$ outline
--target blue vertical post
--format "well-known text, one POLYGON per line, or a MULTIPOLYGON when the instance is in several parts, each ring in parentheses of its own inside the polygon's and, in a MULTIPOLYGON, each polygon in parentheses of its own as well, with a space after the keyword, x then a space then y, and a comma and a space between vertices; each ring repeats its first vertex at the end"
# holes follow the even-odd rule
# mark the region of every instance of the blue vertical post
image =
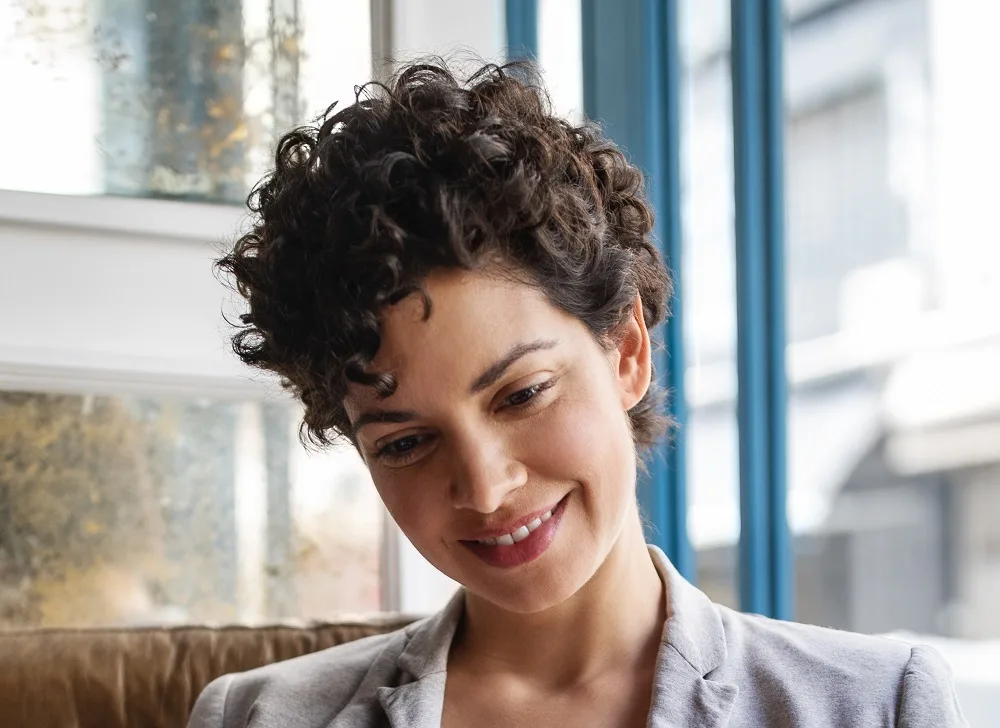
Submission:
POLYGON ((654 368, 659 381, 670 394, 670 413, 677 425, 671 439, 655 453, 639 483, 640 503, 649 528, 646 539, 662 548, 685 577, 694 579, 694 557, 687 534, 686 461, 684 426, 687 421, 684 382, 683 315, 680 277, 681 265, 679 106, 680 64, 676 0, 582 0, 584 106, 588 117, 602 123, 607 134, 644 170, 649 198, 656 215, 654 233, 666 261, 676 280, 670 320, 653 335, 663 345, 654 354, 654 368))
POLYGON ((785 364, 783 144, 782 24, 782 0, 732 0, 732 76, 733 88, 738 344, 737 358, 739 385, 738 400, 741 502, 740 567, 741 608, 780 619, 793 616, 793 563, 786 511, 786 416, 787 402, 785 364))
POLYGON ((537 58, 538 52, 538 13, 537 0, 506 0, 505 16, 506 20, 507 55, 510 60, 522 58, 537 58))

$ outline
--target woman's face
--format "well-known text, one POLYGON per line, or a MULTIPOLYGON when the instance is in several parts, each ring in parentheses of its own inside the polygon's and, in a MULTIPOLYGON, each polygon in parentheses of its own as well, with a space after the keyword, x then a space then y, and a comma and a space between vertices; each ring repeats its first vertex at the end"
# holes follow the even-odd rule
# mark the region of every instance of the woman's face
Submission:
POLYGON ((568 599, 591 578, 615 544, 628 518, 635 515, 635 452, 626 415, 650 386, 649 339, 640 315, 631 316, 610 350, 600 347, 582 323, 551 305, 535 288, 481 272, 450 271, 431 274, 424 287, 432 302, 432 315, 425 321, 422 299, 412 296, 384 312, 382 343, 371 370, 394 374, 399 388, 389 397, 379 398, 371 387, 352 385, 345 402, 359 446, 386 507, 406 536, 430 563, 480 597, 504 609, 524 613, 540 611, 568 599))

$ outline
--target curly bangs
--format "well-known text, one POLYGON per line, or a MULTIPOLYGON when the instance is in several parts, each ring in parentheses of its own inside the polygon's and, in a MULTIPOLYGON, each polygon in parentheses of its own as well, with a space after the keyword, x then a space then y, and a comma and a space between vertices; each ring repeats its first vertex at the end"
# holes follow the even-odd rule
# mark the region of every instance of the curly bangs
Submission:
MULTIPOLYGON (((357 89, 356 103, 341 110, 331 107, 315 124, 290 131, 278 142, 274 168, 248 196, 252 227, 216 265, 249 305, 233 338, 233 350, 246 364, 277 373, 304 403, 303 439, 322 446, 351 433, 343 402, 349 382, 373 385, 382 396, 393 392, 393 377, 366 371, 380 347, 381 310, 415 293, 424 295, 428 316, 432 303, 421 290, 422 281, 435 269, 503 266, 539 289, 553 305, 583 322, 598 342, 607 347, 640 295, 646 324, 651 329, 665 318, 672 283, 651 235, 653 219, 640 172, 593 124, 574 125, 554 115, 533 67, 524 63, 485 66, 468 79, 461 79, 442 61, 405 65, 387 85, 372 83, 357 89)), ((658 410, 662 394, 655 386, 629 413, 634 441, 643 450, 664 434, 669 423, 658 410)))

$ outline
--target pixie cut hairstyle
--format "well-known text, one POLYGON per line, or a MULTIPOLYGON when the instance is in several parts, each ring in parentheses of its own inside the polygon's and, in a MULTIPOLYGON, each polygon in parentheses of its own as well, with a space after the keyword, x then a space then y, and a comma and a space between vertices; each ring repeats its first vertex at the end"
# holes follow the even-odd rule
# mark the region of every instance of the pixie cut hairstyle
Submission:
MULTIPOLYGON (((665 318, 672 283, 651 234, 653 218, 639 169, 591 123, 576 125, 556 116, 531 64, 488 65, 464 78, 440 60, 404 65, 387 84, 371 83, 357 89, 355 103, 340 110, 334 105, 313 124, 290 131, 277 144, 274 167, 249 194, 251 227, 217 263, 218 271, 233 284, 248 306, 232 339, 234 352, 248 365, 275 372, 304 404, 303 437, 318 446, 353 436, 343 402, 349 382, 372 386, 381 397, 391 395, 396 385, 391 373, 370 371, 380 344, 380 317, 384 309, 411 295, 422 296, 427 317, 434 305, 421 286, 428 274, 439 269, 488 270, 538 288, 552 305, 581 321, 603 347, 611 347, 639 295, 646 326, 651 329, 665 318)), ((661 393, 655 385, 628 414, 634 441, 643 450, 665 433, 669 421, 660 414, 661 393)))

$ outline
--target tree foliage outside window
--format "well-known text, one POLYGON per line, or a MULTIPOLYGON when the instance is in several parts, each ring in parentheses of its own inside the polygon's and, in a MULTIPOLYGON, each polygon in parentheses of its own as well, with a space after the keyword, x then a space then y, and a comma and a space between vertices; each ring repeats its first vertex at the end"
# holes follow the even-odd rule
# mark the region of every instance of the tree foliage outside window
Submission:
POLYGON ((344 450, 315 462, 295 440, 295 408, 291 405, 156 398, 130 398, 0 392, 0 628, 254 621, 295 617, 332 618, 342 612, 367 612, 379 609, 381 510, 361 465, 344 450), (246 494, 256 488, 261 498, 248 500, 246 494))

